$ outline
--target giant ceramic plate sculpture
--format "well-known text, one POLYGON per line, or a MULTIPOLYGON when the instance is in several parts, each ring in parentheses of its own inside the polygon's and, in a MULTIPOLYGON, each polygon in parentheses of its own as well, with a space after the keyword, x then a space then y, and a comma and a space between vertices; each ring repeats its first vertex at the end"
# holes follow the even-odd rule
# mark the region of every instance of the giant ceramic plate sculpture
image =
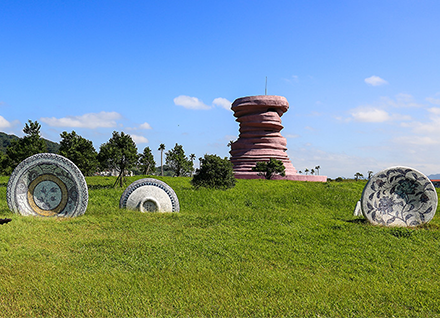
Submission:
POLYGON ((177 196, 173 189, 164 182, 151 178, 144 178, 136 181, 129 185, 123 193, 120 200, 120 208, 124 208, 132 210, 138 210, 142 212, 179 212, 180 208, 177 196))
POLYGON ((374 175, 369 181, 365 187, 362 194, 361 203, 362 213, 370 223, 377 225, 392 226, 417 226, 429 222, 433 217, 436 211, 438 200, 437 194, 431 181, 422 173, 414 169, 406 167, 393 167, 384 170, 374 175))
POLYGON ((74 217, 85 213, 88 202, 88 191, 84 176, 74 163, 62 156, 50 153, 42 153, 31 156, 20 163, 13 172, 9 180, 7 188, 7 202, 10 210, 21 215, 74 217))

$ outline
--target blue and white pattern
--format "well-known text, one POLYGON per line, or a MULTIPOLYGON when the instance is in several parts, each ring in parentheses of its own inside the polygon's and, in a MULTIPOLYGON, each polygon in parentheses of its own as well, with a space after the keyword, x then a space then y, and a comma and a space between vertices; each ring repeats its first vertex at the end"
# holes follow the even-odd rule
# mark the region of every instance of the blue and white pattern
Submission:
POLYGON ((420 225, 429 222, 434 216, 436 212, 438 201, 438 197, 432 182, 422 173, 414 169, 406 167, 393 167, 384 170, 374 175, 369 181, 365 187, 362 194, 361 203, 362 213, 369 222, 376 225, 410 227, 420 225))
POLYGON ((7 202, 11 211, 23 215, 75 217, 84 214, 87 208, 88 202, 88 188, 84 177, 76 165, 65 157, 56 154, 48 153, 40 153, 27 158, 20 163, 12 173, 7 186, 7 202))

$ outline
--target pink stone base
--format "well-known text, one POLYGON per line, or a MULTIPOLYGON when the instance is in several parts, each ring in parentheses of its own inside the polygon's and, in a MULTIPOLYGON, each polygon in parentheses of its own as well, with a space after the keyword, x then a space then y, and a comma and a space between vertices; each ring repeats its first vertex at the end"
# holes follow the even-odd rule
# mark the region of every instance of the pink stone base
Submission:
MULTIPOLYGON (((274 180, 284 180, 299 181, 320 182, 327 182, 327 176, 315 175, 290 174, 284 177, 277 175, 276 175, 271 178, 274 180)), ((259 176, 256 172, 250 172, 248 173, 242 172, 240 173, 235 173, 234 175, 236 179, 264 179, 264 177, 263 176, 259 176)))

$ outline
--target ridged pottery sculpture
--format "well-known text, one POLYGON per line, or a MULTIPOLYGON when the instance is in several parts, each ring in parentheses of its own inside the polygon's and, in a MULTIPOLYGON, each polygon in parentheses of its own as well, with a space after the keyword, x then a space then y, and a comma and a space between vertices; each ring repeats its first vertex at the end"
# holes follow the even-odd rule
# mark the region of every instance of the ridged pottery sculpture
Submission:
POLYGON ((287 142, 280 132, 283 128, 281 121, 281 116, 289 109, 289 104, 286 98, 281 96, 265 95, 259 96, 250 96, 236 99, 233 103, 231 108, 237 118, 236 121, 240 123, 239 134, 238 140, 232 143, 230 152, 235 176, 238 179, 253 179, 264 178, 252 170, 256 163, 262 161, 267 162, 272 158, 282 161, 285 167, 285 178, 277 175, 272 178, 277 179, 283 179, 305 181, 315 181, 326 182, 327 176, 311 175, 304 175, 298 174, 296 169, 292 164, 286 152, 287 148, 287 142))

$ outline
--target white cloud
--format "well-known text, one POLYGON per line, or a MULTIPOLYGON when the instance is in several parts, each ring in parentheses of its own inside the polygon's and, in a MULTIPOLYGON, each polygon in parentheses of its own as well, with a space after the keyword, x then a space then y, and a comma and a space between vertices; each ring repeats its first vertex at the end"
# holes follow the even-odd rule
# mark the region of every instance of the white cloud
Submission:
POLYGON ((440 108, 438 107, 434 107, 427 109, 428 111, 429 112, 435 115, 440 115, 440 108))
POLYGON ((387 97, 381 97, 381 102, 383 105, 390 106, 398 108, 419 108, 424 106, 423 104, 417 103, 412 95, 403 93, 400 93, 395 96, 395 100, 392 99, 387 97))
POLYGON ((116 120, 121 119, 123 116, 116 112, 107 112, 103 111, 99 113, 90 113, 79 116, 68 116, 63 118, 47 117, 41 118, 40 120, 45 123, 52 127, 60 127, 83 128, 95 129, 98 128, 109 128, 117 126, 116 120))
POLYGON ((434 108, 429 108, 427 111, 431 113, 429 117, 430 121, 428 122, 415 122, 409 123, 404 127, 408 127, 412 128, 414 133, 421 134, 433 134, 433 137, 437 138, 437 136, 440 132, 440 108, 432 107, 434 108))
POLYGON ((220 97, 219 98, 215 98, 212 103, 214 106, 218 106, 222 107, 227 110, 231 110, 231 105, 232 103, 228 100, 224 98, 220 97))
POLYGON ((195 97, 192 97, 184 95, 177 96, 179 97, 174 98, 174 101, 175 105, 184 107, 185 108, 195 110, 203 110, 210 109, 211 107, 203 103, 202 101, 195 97))
POLYGON ((187 109, 198 110, 207 110, 217 106, 221 107, 227 110, 231 110, 231 105, 232 103, 228 100, 224 98, 220 97, 214 99, 212 103, 212 106, 207 105, 200 100, 196 97, 192 97, 184 95, 181 95, 173 99, 176 106, 181 106, 187 109))
POLYGON ((144 123, 136 127, 127 127, 126 129, 131 131, 144 130, 151 130, 152 128, 150 124, 146 122, 144 122, 144 123))
POLYGON ((402 136, 394 139, 395 142, 408 146, 408 145, 415 146, 425 146, 438 145, 440 142, 437 138, 433 138, 428 136, 402 136))
POLYGON ((406 128, 409 130, 407 134, 396 137, 393 141, 400 145, 401 150, 407 148, 411 150, 415 158, 418 157, 425 161, 426 164, 438 156, 440 141, 438 137, 440 133, 440 108, 438 107, 425 108, 428 113, 428 120, 416 121, 401 124, 401 127, 406 128))
POLYGON ((291 139, 301 137, 299 135, 295 134, 289 134, 285 135, 285 138, 287 138, 291 139))
POLYGON ((289 83, 293 84, 294 83, 298 83, 299 81, 299 77, 296 75, 292 75, 291 78, 285 79, 284 80, 289 83))
POLYGON ((432 98, 433 97, 429 97, 425 99, 429 102, 436 105, 440 105, 440 99, 432 98))
POLYGON ((139 126, 139 129, 145 129, 149 130, 152 129, 151 125, 148 123, 146 122, 142 124, 139 126))
POLYGON ((364 82, 372 86, 378 86, 387 84, 389 83, 385 80, 377 76, 372 76, 368 78, 367 78, 363 81, 366 81, 364 82))
POLYGON ((135 135, 131 134, 130 136, 132 137, 133 141, 137 144, 147 143, 149 142, 148 139, 143 136, 137 135, 135 135))
POLYGON ((363 122, 378 123, 379 123, 391 120, 391 116, 385 111, 381 109, 375 108, 371 108, 359 107, 351 111, 351 115, 355 121, 363 122))
POLYGON ((11 128, 12 126, 12 124, 3 117, 0 114, 0 129, 11 128))

